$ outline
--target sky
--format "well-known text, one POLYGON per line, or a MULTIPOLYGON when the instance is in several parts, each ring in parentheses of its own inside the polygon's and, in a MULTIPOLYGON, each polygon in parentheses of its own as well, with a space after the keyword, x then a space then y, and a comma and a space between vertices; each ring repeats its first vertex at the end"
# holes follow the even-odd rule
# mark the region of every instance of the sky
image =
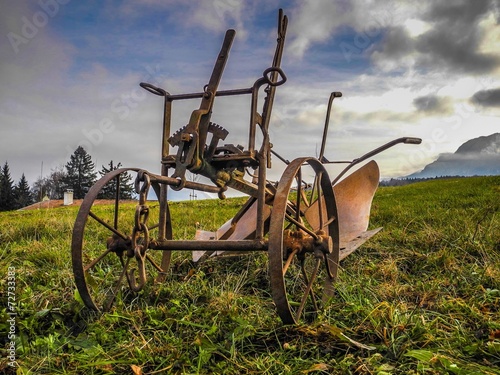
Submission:
MULTIPOLYGON (((328 100, 331 91, 341 91, 344 95, 334 101, 325 156, 330 160, 352 160, 393 139, 405 136, 421 137, 422 145, 398 145, 375 157, 384 178, 405 176, 420 170, 444 153, 452 153, 467 140, 500 132, 500 0, 422 0, 418 1, 374 0, 209 0, 205 1, 159 0, 37 0, 0 0, 0 164, 8 162, 12 178, 16 183, 24 172, 29 184, 63 166, 80 144, 87 150, 99 170, 110 161, 159 173, 161 150, 162 99, 139 88, 139 82, 149 82, 173 94, 200 92, 208 81, 226 30, 235 29, 236 35, 219 89, 249 88, 271 64, 275 48, 278 9, 282 7, 289 20, 282 65, 288 81, 277 89, 270 129, 274 150, 288 160, 304 156, 318 156, 328 100)), ((250 100, 249 96, 216 99, 212 120, 230 131, 225 143, 247 145, 250 100)), ((174 101, 172 131, 187 124, 191 112, 199 107, 199 100, 174 101)), ((275 158, 269 176, 277 180, 284 169, 284 164, 275 158)))

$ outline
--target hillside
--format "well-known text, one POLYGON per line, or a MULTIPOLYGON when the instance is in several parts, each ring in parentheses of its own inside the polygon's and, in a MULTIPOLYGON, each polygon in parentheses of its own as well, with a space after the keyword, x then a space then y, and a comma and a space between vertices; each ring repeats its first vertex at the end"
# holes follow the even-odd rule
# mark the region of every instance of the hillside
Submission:
MULTIPOLYGON (((174 252, 171 270, 164 283, 149 283, 139 295, 122 291, 113 309, 105 314, 92 313, 83 307, 75 288, 71 263, 71 233, 78 207, 0 213, 0 269, 3 275, 14 274, 13 285, 6 276, 0 279, 0 291, 12 287, 15 338, 14 345, 20 374, 352 374, 362 375, 453 374, 500 375, 500 176, 425 181, 406 186, 379 188, 372 206, 371 228, 383 226, 383 230, 342 262, 335 294, 315 320, 295 326, 282 326, 270 295, 267 253, 261 252, 235 258, 214 259, 193 268, 186 253, 174 252)), ((214 230, 241 207, 243 199, 229 199, 224 201, 173 202, 170 206, 175 239, 193 238, 196 229, 214 230)), ((10 373, 8 349, 12 344, 3 335, 0 373, 10 373)), ((5 322, 12 318, 6 301, 2 313, 3 331, 11 330, 5 322)), ((125 204, 122 211, 135 214, 134 204, 125 204)), ((150 218, 155 215, 156 206, 151 205, 150 218)), ((97 209, 107 211, 105 204, 97 209)))
POLYGON ((491 135, 476 138, 468 141, 463 144, 453 153, 448 153, 440 154, 437 160, 426 166, 423 170, 407 176, 407 178, 429 178, 445 176, 475 176, 500 175, 500 133, 496 133, 491 135))

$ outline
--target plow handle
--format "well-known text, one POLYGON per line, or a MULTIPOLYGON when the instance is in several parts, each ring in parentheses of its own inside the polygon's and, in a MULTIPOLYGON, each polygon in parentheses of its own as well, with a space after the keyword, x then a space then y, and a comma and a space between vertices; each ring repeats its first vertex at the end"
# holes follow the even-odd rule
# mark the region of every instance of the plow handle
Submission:
POLYGON ((375 155, 392 147, 400 143, 407 144, 420 144, 422 141, 422 139, 414 137, 401 137, 387 143, 367 153, 359 158, 354 160, 332 181, 333 185, 340 180, 341 177, 350 169, 355 165, 374 156, 375 155))
POLYGON ((321 147, 320 152, 318 159, 321 161, 323 160, 326 143, 328 131, 330 116, 332 105, 334 98, 337 98, 342 97, 342 93, 335 91, 337 92, 332 92, 330 95, 326 116, 323 134, 321 147))

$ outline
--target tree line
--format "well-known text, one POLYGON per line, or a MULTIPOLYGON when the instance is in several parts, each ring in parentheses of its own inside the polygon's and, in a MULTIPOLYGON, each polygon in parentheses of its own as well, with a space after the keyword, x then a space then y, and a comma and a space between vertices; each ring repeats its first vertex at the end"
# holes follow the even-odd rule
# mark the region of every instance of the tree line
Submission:
POLYGON ((402 186, 415 183, 431 180, 459 178, 463 178, 466 176, 453 175, 448 176, 425 177, 418 178, 420 177, 410 178, 411 177, 403 178, 392 178, 388 180, 383 180, 379 182, 379 186, 385 187, 394 186, 402 186))
MULTIPOLYGON (((74 199, 83 199, 88 191, 93 186, 97 179, 98 174, 102 176, 121 167, 121 163, 116 164, 111 160, 107 167, 103 165, 101 170, 96 173, 94 164, 91 157, 82 146, 79 146, 70 157, 70 159, 63 167, 53 170, 49 176, 45 177, 41 177, 36 180, 31 188, 23 172, 21 179, 16 183, 11 179, 10 170, 7 160, 0 170, 0 211, 6 211, 19 209, 39 201, 46 197, 50 199, 62 199, 65 191, 72 190, 74 199)), ((132 199, 134 191, 132 176, 127 174, 120 178, 120 190, 121 198, 126 199, 132 199)), ((100 199, 113 199, 116 193, 116 182, 111 182, 103 189, 98 197, 100 199)))

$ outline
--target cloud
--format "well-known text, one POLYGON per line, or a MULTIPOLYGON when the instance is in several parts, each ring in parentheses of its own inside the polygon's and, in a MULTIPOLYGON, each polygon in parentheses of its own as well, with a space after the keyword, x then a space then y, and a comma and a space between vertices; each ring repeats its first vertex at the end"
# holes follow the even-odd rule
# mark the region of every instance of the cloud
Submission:
POLYGON ((162 12, 174 24, 183 28, 192 28, 194 27, 217 32, 223 31, 230 27, 238 30, 241 35, 246 34, 245 27, 243 20, 245 15, 251 14, 251 9, 256 9, 258 5, 236 0, 192 1, 174 0, 127 0, 120 10, 123 16, 133 18, 144 12, 144 8, 153 12, 162 12))
POLYGON ((485 38, 485 30, 491 29, 491 22, 487 23, 483 22, 496 12, 493 1, 487 0, 469 1, 464 0, 451 3, 435 2, 426 2, 424 8, 416 10, 412 23, 406 22, 398 24, 394 23, 388 26, 379 45, 375 46, 371 52, 373 61, 377 63, 379 67, 389 66, 392 70, 409 65, 416 67, 422 72, 439 70, 443 72, 459 74, 467 73, 476 75, 490 73, 500 67, 500 56, 489 48, 481 47, 488 44, 485 38), (415 32, 414 27, 417 23, 421 26, 419 31, 415 32))
POLYGON ((289 46, 289 50, 294 56, 302 57, 307 50, 312 44, 325 41, 331 36, 334 30, 351 19, 353 7, 349 1, 341 0, 321 0, 311 1, 301 1, 299 6, 293 10, 290 17, 293 21, 290 26, 290 35, 291 41, 289 46))
POLYGON ((416 47, 420 54, 420 66, 427 67, 441 64, 458 72, 478 74, 491 72, 500 65, 500 59, 498 55, 480 52, 479 47, 484 37, 484 34, 479 22, 494 11, 493 7, 494 3, 489 0, 482 0, 472 1, 463 0, 451 3, 433 2, 422 17, 433 24, 433 28, 416 40, 416 47))
POLYGON ((473 95, 471 99, 472 103, 482 106, 487 107, 500 107, 500 87, 495 89, 483 90, 477 92, 473 95))
POLYGON ((380 52, 387 58, 392 59, 399 59, 407 55, 414 50, 414 40, 410 36, 407 30, 402 26, 396 26, 387 30, 382 43, 377 49, 380 52))
POLYGON ((465 0, 458 0, 449 3, 441 2, 431 2, 429 7, 424 15, 424 19, 441 22, 444 22, 451 25, 456 24, 462 25, 475 23, 477 19, 483 17, 494 6, 494 2, 490 0, 477 0, 473 1, 465 0))
MULTIPOLYGON (((142 167, 158 173, 163 99, 141 91, 137 84, 143 80, 158 85, 174 94, 201 91, 211 71, 224 29, 236 28, 237 36, 220 87, 226 89, 250 87, 272 60, 275 45, 277 8, 282 5, 290 20, 283 65, 289 81, 277 90, 270 133, 277 150, 287 158, 318 153, 330 90, 341 90, 345 96, 335 101, 331 121, 328 157, 356 157, 394 137, 410 135, 424 137, 443 122, 443 114, 469 100, 474 92, 482 106, 495 106, 495 94, 487 101, 478 91, 500 87, 500 81, 463 74, 458 77, 446 72, 463 68, 451 64, 435 50, 421 51, 424 36, 431 38, 433 29, 454 21, 439 7, 434 16, 428 12, 436 7, 428 0, 415 3, 402 1, 330 0, 306 1, 278 0, 247 2, 232 0, 188 2, 177 0, 125 0, 118 8, 115 1, 102 4, 71 2, 26 44, 20 45, 20 54, 15 54, 5 37, 0 43, 2 62, 0 66, 0 120, 2 127, 0 162, 8 158, 12 171, 25 172, 31 183, 40 173, 40 161, 44 160, 45 174, 51 164, 65 163, 80 141, 90 144, 89 152, 99 167, 112 159, 126 166, 142 167), (344 40, 362 50, 362 67, 343 59, 339 44, 344 40), (99 127, 106 118, 114 124, 113 131, 103 132, 99 127), (378 63, 371 66, 367 56, 378 63)), ((457 25, 470 25, 463 30, 469 42, 479 41, 478 48, 466 46, 465 55, 472 58, 496 55, 498 50, 489 35, 497 25, 491 10, 471 5, 471 15, 457 15, 457 25), (483 36, 488 31, 488 44, 483 36)), ((228 143, 246 145, 248 136, 249 96, 217 98, 212 119, 229 130, 228 143)), ((447 133, 446 140, 434 143, 435 147, 424 151, 426 160, 447 149, 459 134, 463 138, 494 124, 492 117, 480 118, 479 107, 456 115, 462 130, 447 133)), ((0 16, 0 37, 11 31, 21 33, 21 16, 30 19, 40 9, 39 2, 15 1, 0 16)), ((175 101, 172 122, 172 132, 185 125, 190 113, 200 103, 196 101, 175 101)), ((388 154, 386 168, 400 168, 393 159, 407 152, 402 148, 401 154, 388 154)), ((469 9, 460 1, 456 8, 469 9)), ((258 96, 261 105, 264 92, 258 96)))
POLYGON ((434 95, 428 95, 424 96, 418 97, 413 100, 413 103, 417 111, 417 112, 425 114, 447 114, 451 113, 452 109, 451 105, 449 98, 445 98, 434 95))

